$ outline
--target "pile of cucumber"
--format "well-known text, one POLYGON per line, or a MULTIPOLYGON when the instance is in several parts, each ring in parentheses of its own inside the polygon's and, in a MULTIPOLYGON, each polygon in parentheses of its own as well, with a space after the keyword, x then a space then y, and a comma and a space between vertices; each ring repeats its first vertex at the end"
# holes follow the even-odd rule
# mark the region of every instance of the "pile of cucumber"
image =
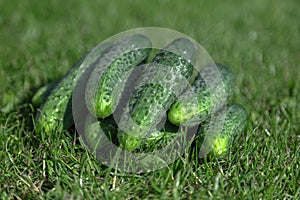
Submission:
POLYGON ((246 112, 242 106, 229 103, 234 87, 234 74, 223 64, 213 63, 199 70, 193 63, 196 55, 196 46, 188 38, 178 38, 169 43, 166 47, 160 50, 151 48, 151 41, 146 35, 134 34, 123 38, 114 43, 104 43, 95 51, 88 54, 81 59, 59 83, 47 85, 41 88, 32 99, 33 106, 40 107, 35 124, 36 131, 43 131, 49 134, 68 129, 74 125, 72 109, 72 97, 74 88, 82 74, 90 70, 90 75, 86 81, 84 102, 91 116, 97 120, 86 119, 84 139, 91 150, 96 150, 103 147, 104 136, 119 147, 127 151, 140 151, 144 152, 162 149, 179 134, 191 127, 196 127, 197 131, 192 140, 202 143, 202 148, 217 155, 224 155, 227 151, 233 138, 238 135, 245 129, 247 118, 246 112), (216 78, 222 79, 221 84, 208 84, 208 80, 213 83, 216 78), (103 133, 99 135, 100 128, 103 133))

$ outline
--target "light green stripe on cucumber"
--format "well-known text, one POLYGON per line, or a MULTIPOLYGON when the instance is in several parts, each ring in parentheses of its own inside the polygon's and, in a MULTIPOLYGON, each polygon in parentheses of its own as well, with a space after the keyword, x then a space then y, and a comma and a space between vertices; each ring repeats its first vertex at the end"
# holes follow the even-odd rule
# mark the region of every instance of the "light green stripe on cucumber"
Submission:
MULTIPOLYGON (((183 38, 178 38, 168 45, 155 56, 150 66, 150 68, 154 66, 156 69, 153 74, 150 75, 151 81, 143 85, 137 87, 129 101, 129 115, 131 116, 132 124, 125 117, 123 121, 119 122, 125 126, 121 128, 125 131, 124 132, 120 132, 118 136, 121 147, 127 150, 134 150, 142 143, 143 139, 147 134, 149 132, 153 132, 155 127, 162 119, 171 105, 175 100, 175 93, 179 94, 186 88, 184 83, 188 83, 192 77, 194 71, 194 67, 191 62, 195 55, 196 50, 194 45, 190 40, 183 38)), ((147 77, 149 75, 145 73, 147 77)))
POLYGON ((39 88, 36 92, 32 98, 31 102, 34 107, 39 107, 47 100, 48 96, 52 93, 53 90, 57 85, 59 83, 55 82, 51 82, 39 88))
MULTIPOLYGON (((89 115, 85 120, 85 133, 83 136, 84 144, 88 146, 88 147, 92 152, 97 154, 97 150, 98 151, 104 148, 110 144, 108 143, 113 143, 117 145, 118 141, 116 139, 118 132, 120 132, 117 125, 112 117, 110 117, 103 119, 97 119, 89 115)), ((138 152, 151 152, 158 149, 162 148, 169 144, 172 140, 178 136, 177 130, 170 126, 166 125, 163 130, 153 132, 148 135, 143 142, 141 146, 138 150, 138 152)))
POLYGON ((222 107, 222 102, 225 103, 231 96, 233 92, 234 82, 234 77, 232 72, 224 65, 216 63, 217 70, 213 69, 213 66, 208 66, 202 69, 196 78, 192 86, 192 91, 185 91, 181 96, 181 98, 172 105, 168 113, 168 118, 173 124, 178 126, 184 123, 200 123, 204 121, 215 111, 222 107), (219 85, 214 85, 214 88, 210 89, 201 74, 202 71, 206 71, 205 75, 208 80, 212 80, 218 72, 222 81, 219 85), (221 92, 225 92, 225 95, 221 95, 226 99, 220 99, 221 92), (217 95, 213 96, 211 93, 212 90, 217 95), (216 106, 220 106, 217 109, 216 106))
POLYGON ((118 131, 118 128, 113 119, 109 118, 98 120, 90 115, 89 114, 85 120, 85 127, 84 131, 85 133, 82 137, 84 143, 93 153, 97 153, 97 149, 98 150, 102 148, 105 147, 111 143, 115 143, 116 141, 116 135, 118 131))
POLYGON ((69 128, 73 124, 72 109, 72 93, 76 83, 78 76, 78 72, 83 72, 95 62, 102 54, 106 50, 111 46, 111 43, 104 43, 96 49, 92 51, 88 54, 87 53, 88 57, 84 56, 68 73, 56 86, 46 100, 41 109, 36 121, 36 129, 39 131, 44 131, 48 133, 53 131, 57 131, 69 128))
POLYGON ((155 131, 150 134, 144 141, 141 145, 140 148, 142 152, 153 152, 151 151, 162 149, 167 147, 167 145, 169 145, 173 139, 176 139, 179 134, 177 132, 173 132, 162 130, 160 131, 155 131))
POLYGON ((95 116, 102 119, 112 114, 120 98, 126 82, 130 74, 130 71, 147 59, 150 53, 151 49, 151 42, 149 38, 143 35, 139 34, 128 36, 121 40, 106 52, 96 65, 90 77, 88 82, 88 86, 86 90, 86 100, 87 106, 90 112, 95 116))
POLYGON ((241 106, 236 104, 232 104, 225 109, 219 112, 209 120, 202 125, 199 130, 197 137, 198 146, 201 147, 200 152, 200 156, 203 157, 209 153, 219 156, 224 155, 228 150, 231 144, 232 140, 242 133, 246 126, 247 120, 247 115, 245 109, 241 106))

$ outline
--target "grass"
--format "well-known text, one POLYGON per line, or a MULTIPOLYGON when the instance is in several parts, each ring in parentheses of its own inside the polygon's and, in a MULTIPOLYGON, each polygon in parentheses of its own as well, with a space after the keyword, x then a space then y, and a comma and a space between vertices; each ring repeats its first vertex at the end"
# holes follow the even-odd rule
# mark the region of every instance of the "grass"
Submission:
POLYGON ((300 117, 300 68, 299 64, 300 28, 298 6, 297 1, 233 1, 220 2, 214 0, 209 2, 191 1, 117 1, 110 3, 103 1, 53 1, 45 2, 36 0, 12 1, 0 0, 0 95, 0 161, 0 199, 42 199, 46 198, 101 199, 222 199, 231 197, 239 199, 300 199, 300 131, 299 127, 300 117), (223 158, 214 158, 190 161, 184 157, 165 169, 144 175, 134 175, 118 174, 102 165, 79 143, 77 135, 68 131, 53 133, 50 137, 32 131, 35 111, 30 104, 30 99, 38 87, 61 78, 82 55, 100 42, 112 35, 128 29, 146 26, 156 26, 170 28, 187 34, 202 44, 214 60, 229 65, 236 76, 234 101, 244 106, 250 114, 247 129, 239 138, 235 139, 229 154, 223 158))

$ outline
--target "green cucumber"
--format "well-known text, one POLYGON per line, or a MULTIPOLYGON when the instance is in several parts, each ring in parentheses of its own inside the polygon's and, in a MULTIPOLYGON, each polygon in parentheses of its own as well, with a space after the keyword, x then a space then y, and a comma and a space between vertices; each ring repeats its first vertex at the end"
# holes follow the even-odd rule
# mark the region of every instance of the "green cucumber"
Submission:
POLYGON ((53 82, 49 83, 39 88, 36 92, 32 98, 31 102, 34 107, 40 107, 43 103, 44 102, 46 101, 48 97, 56 86, 57 86, 58 83, 56 82, 53 82))
POLYGON ((233 92, 234 84, 234 77, 232 72, 224 65, 216 63, 217 70, 212 67, 211 65, 203 68, 197 76, 193 84, 192 88, 192 92, 187 90, 180 96, 182 97, 172 105, 168 113, 168 118, 171 123, 178 126, 184 123, 200 123, 204 121, 216 110, 222 107, 225 102, 230 98, 233 92), (210 89, 200 74, 204 74, 208 80, 214 80, 216 73, 220 73, 220 77, 223 83, 224 84, 217 84, 213 85, 213 89, 216 95, 215 96, 211 95, 212 88, 210 89), (221 97, 222 89, 225 94, 221 97))
MULTIPOLYGON (((127 150, 135 150, 142 142, 144 137, 150 132, 154 132, 155 126, 160 123, 170 106, 175 101, 176 95, 182 93, 187 85, 186 83, 190 82, 194 71, 194 68, 190 61, 195 57, 196 50, 194 45, 190 40, 183 38, 178 38, 168 45, 155 56, 151 64, 150 68, 154 66, 156 69, 151 76, 151 82, 137 87, 129 101, 129 114, 131 117, 130 122, 127 117, 121 118, 121 123, 123 131, 118 134, 119 142, 121 147, 127 150)), ((146 71, 145 79, 149 78, 146 71)))
POLYGON ((83 136, 84 144, 92 151, 90 152, 96 153, 97 149, 105 148, 106 145, 110 143, 114 143, 116 142, 115 138, 118 131, 118 126, 114 123, 113 119, 107 118, 102 120, 98 120, 93 117, 90 114, 85 120, 85 128, 84 130, 85 132, 83 136))
POLYGON ((76 83, 78 76, 78 72, 83 72, 89 67, 101 56, 103 52, 112 45, 109 43, 103 43, 96 49, 90 52, 89 56, 85 58, 85 56, 81 59, 57 85, 52 91, 43 105, 40 112, 37 117, 36 124, 36 129, 39 131, 44 131, 48 133, 52 131, 68 129, 73 124, 72 109, 72 93, 76 83))
POLYGON ((155 131, 150 134, 149 135, 141 145, 139 148, 143 151, 141 152, 151 152, 165 147, 174 139, 178 136, 178 133, 176 132, 171 132, 162 130, 160 131, 155 131))
POLYGON ((218 156, 224 155, 228 150, 232 141, 236 136, 240 135, 245 128, 247 123, 247 115, 245 110, 242 106, 235 104, 229 106, 225 109, 217 113, 217 115, 212 117, 212 120, 204 123, 199 129, 196 139, 198 146, 202 145, 200 151, 200 155, 206 155, 207 153, 211 153, 218 156), (216 132, 217 129, 220 132, 216 132))
POLYGON ((122 92, 125 86, 125 83, 130 73, 135 67, 141 63, 146 60, 150 53, 151 49, 151 41, 145 36, 139 34, 135 34, 127 37, 123 39, 109 50, 103 56, 96 65, 89 79, 87 91, 86 96, 86 100, 87 106, 90 112, 95 116, 102 119, 107 117, 113 113, 118 102, 120 98, 122 92))
MULTIPOLYGON (((109 143, 113 143, 118 145, 117 136, 119 131, 118 127, 113 118, 114 117, 110 117, 103 119, 97 119, 89 115, 85 120, 85 132, 82 138, 83 138, 84 144, 87 145, 90 150, 95 153, 100 149, 104 148, 109 143)), ((148 137, 144 140, 141 146, 138 150, 140 152, 151 152, 160 148, 162 148, 170 143, 170 141, 178 136, 177 127, 174 128, 172 125, 168 124, 161 130, 150 133, 148 137)))

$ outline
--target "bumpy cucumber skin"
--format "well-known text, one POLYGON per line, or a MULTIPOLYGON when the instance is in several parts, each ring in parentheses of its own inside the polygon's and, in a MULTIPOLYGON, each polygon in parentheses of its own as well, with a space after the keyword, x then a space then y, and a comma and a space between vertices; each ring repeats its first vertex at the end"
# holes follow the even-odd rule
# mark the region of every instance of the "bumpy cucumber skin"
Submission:
POLYGON ((93 153, 97 153, 97 149, 105 148, 106 145, 110 143, 115 143, 115 141, 116 135, 118 131, 118 127, 117 126, 112 119, 107 118, 103 120, 99 120, 93 121, 93 118, 89 117, 86 118, 85 129, 85 133, 83 136, 84 144, 88 146, 88 147, 93 153))
POLYGON ((159 131, 155 131, 148 136, 143 143, 140 148, 142 151, 143 152, 151 152, 158 149, 163 148, 167 145, 174 139, 178 136, 178 134, 177 132, 159 131))
POLYGON ((120 146, 125 149, 131 151, 137 148, 141 143, 149 131, 152 132, 156 125, 160 122, 164 115, 164 110, 168 110, 170 106, 175 100, 176 97, 173 92, 178 90, 180 94, 184 90, 182 82, 189 82, 192 77, 194 70, 191 60, 194 58, 196 50, 194 45, 190 40, 183 38, 178 38, 172 42, 157 54, 153 59, 152 64, 157 66, 158 70, 162 66, 167 66, 171 72, 167 74, 163 78, 160 71, 153 75, 154 83, 150 83, 137 88, 133 94, 129 101, 129 111, 131 118, 139 127, 138 129, 129 129, 124 132, 119 133, 118 135, 120 146), (178 78, 178 74, 183 77, 178 78), (185 79, 183 80, 177 80, 179 79, 185 79))
POLYGON ((56 82, 52 82, 48 84, 46 84, 46 85, 39 88, 36 92, 32 98, 32 105, 35 107, 40 107, 43 103, 44 102, 46 101, 48 97, 56 86, 57 86, 58 83, 56 82))
POLYGON ((202 145, 204 145, 203 149, 208 149, 212 151, 208 152, 213 155, 220 156, 225 155, 228 150, 233 139, 239 135, 244 131, 247 124, 247 114, 245 110, 242 106, 235 104, 231 104, 233 105, 228 106, 225 110, 221 111, 214 117, 212 123, 208 121, 201 126, 198 133, 197 138, 197 142, 202 145), (210 126, 218 126, 223 125, 220 132, 211 134, 208 130, 210 126))
POLYGON ((103 137, 107 137, 102 132, 98 132, 100 131, 100 128, 99 127, 101 126, 99 121, 94 121, 96 122, 87 122, 85 126, 85 134, 84 136, 86 141, 85 146, 86 144, 91 151, 91 152, 95 153, 97 149, 98 148, 104 145, 102 143, 103 137))
MULTIPOLYGON (((87 116, 85 126, 85 133, 83 136, 84 145, 87 145, 90 150, 94 153, 97 153, 97 149, 105 148, 108 143, 113 143, 118 146, 117 135, 120 130, 119 130, 117 125, 112 117, 109 117, 104 119, 100 119, 96 120, 87 116)), ((158 149, 163 147, 170 143, 170 141, 178 136, 177 130, 178 131, 176 126, 175 129, 172 125, 168 124, 162 129, 163 130, 151 132, 148 136, 143 142, 141 146, 138 150, 138 152, 151 152, 158 149)))
POLYGON ((188 94, 189 90, 182 94, 182 99, 174 103, 171 107, 168 113, 168 117, 169 121, 178 126, 183 123, 200 123, 204 121, 211 115, 213 111, 219 109, 215 107, 218 103, 219 108, 223 106, 221 102, 225 103, 231 96, 233 92, 234 84, 234 78, 233 74, 229 68, 222 64, 216 63, 216 66, 220 74, 223 84, 215 86, 214 89, 217 98, 221 90, 225 91, 225 96, 222 96, 227 99, 213 99, 208 86, 205 82, 201 75, 201 71, 207 71, 204 75, 213 77, 215 73, 213 70, 209 71, 212 66, 208 66, 201 70, 195 79, 192 88, 194 95, 188 94))
POLYGON ((43 105, 39 114, 36 121, 36 129, 39 131, 44 131, 48 133, 55 131, 60 131, 68 128, 72 126, 73 122, 72 109, 72 93, 76 83, 76 79, 77 75, 80 70, 84 71, 84 69, 89 67, 103 52, 112 45, 109 43, 103 43, 97 51, 97 56, 90 57, 85 59, 85 56, 81 59, 57 85, 52 91, 43 105))
POLYGON ((117 104, 123 90, 126 81, 132 69, 141 63, 146 60, 150 53, 151 49, 151 41, 145 35, 136 34, 127 37, 108 50, 99 61, 90 77, 89 84, 96 87, 87 89, 91 91, 86 100, 89 111, 94 115, 99 118, 105 118, 112 114, 117 104), (102 69, 106 69, 103 72, 102 69))
MULTIPOLYGON (((124 54, 119 58, 115 61, 112 64, 104 73, 99 84, 99 88, 96 93, 95 99, 96 105, 96 116, 100 118, 105 118, 112 114, 118 101, 119 97, 114 96, 113 93, 114 88, 119 87, 120 92, 124 86, 124 83, 128 76, 124 75, 128 72, 146 59, 150 52, 150 49, 137 49, 139 50, 129 52, 124 54)), ((115 94, 120 94, 119 92, 115 94)))

